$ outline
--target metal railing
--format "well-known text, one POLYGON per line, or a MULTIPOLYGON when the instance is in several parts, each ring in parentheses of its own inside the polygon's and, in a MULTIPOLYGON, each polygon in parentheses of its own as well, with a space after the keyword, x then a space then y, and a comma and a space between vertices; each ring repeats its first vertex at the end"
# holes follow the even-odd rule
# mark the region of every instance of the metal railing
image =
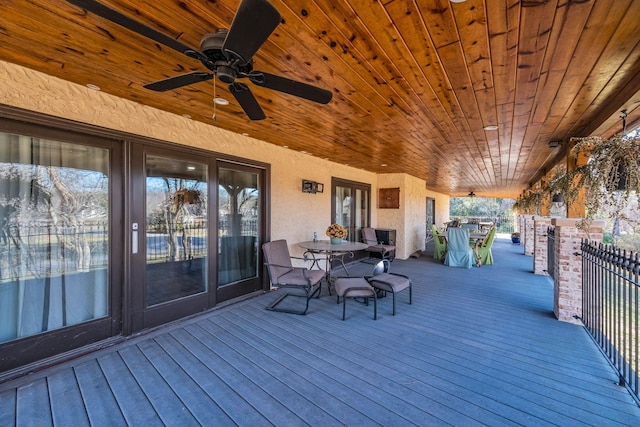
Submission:
POLYGON ((555 227, 548 227, 547 232, 547 272, 549 276, 553 279, 555 276, 555 232, 555 227))
POLYGON ((512 216, 487 216, 483 217, 477 216, 451 216, 449 220, 456 220, 464 223, 469 222, 473 223, 486 222, 492 222, 496 227, 498 233, 509 233, 509 234, 514 232, 514 220, 512 216))
POLYGON ((4 227, 0 230, 0 281, 9 281, 33 277, 57 276, 96 269, 105 268, 108 264, 108 224, 103 222, 85 223, 74 225, 55 225, 48 221, 31 221, 23 223, 13 223, 4 227))
POLYGON ((638 332, 639 328, 640 300, 639 284, 640 274, 640 254, 618 249, 608 245, 592 243, 585 239, 581 243, 582 261, 583 323, 586 329, 617 371, 620 385, 625 385, 640 403, 638 370, 639 366, 639 341, 638 332))

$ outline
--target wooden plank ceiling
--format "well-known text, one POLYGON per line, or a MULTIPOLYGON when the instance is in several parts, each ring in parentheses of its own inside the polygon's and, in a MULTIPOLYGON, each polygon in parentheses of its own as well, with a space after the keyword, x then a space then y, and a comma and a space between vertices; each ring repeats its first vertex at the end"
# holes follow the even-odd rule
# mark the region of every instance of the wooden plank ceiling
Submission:
MULTIPOLYGON (((207 71, 198 61, 62 0, 0 0, 0 58, 79 84, 95 84, 105 92, 240 133, 281 146, 377 173, 407 173, 427 181, 427 188, 455 196, 473 191, 481 197, 515 197, 562 157, 565 148, 549 149, 549 141, 568 141, 569 137, 621 131, 620 110, 629 110, 628 126, 633 126, 640 115, 640 0, 468 0, 459 4, 441 0, 271 0, 283 20, 254 57, 254 68, 332 90, 334 99, 325 106, 248 83, 268 118, 251 122, 227 90, 227 85, 215 80, 216 94, 231 101, 229 106, 217 106, 217 121, 213 121, 214 80, 206 81, 166 92, 152 92, 141 85, 190 71, 207 71), (498 130, 484 130, 493 124, 498 130)), ((106 5, 197 50, 202 36, 219 28, 229 28, 240 0, 99 0, 106 5)))

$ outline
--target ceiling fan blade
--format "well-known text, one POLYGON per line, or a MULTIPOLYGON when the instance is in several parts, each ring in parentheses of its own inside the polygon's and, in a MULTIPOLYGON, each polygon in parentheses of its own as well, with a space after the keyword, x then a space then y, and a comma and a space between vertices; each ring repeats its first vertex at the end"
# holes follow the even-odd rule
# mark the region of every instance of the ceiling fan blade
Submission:
POLYGON ((247 85, 238 82, 234 82, 228 86, 230 91, 251 120, 261 120, 266 118, 265 114, 247 85))
POLYGON ((188 85, 212 79, 215 74, 203 72, 194 72, 176 76, 150 83, 143 85, 146 88, 154 91, 162 92, 174 89, 188 85))
POLYGON ((251 73, 248 77, 256 85, 282 92, 322 104, 326 104, 330 102, 332 98, 332 92, 321 88, 304 83, 268 73, 255 71, 251 73))
POLYGON ((235 15, 223 45, 223 51, 240 60, 243 65, 249 63, 253 56, 281 21, 281 17, 278 11, 266 0, 242 0, 235 15))
POLYGON ((68 2, 94 14, 117 24, 123 27, 175 50, 181 53, 193 50, 193 48, 183 44, 175 39, 153 29, 94 0, 67 0, 68 2))

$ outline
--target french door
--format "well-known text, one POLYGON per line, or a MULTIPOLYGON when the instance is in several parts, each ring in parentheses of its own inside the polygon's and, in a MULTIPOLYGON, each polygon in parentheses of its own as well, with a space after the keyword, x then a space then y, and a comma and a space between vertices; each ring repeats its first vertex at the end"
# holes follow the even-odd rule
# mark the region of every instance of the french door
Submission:
POLYGON ((132 297, 129 309, 132 321, 130 325, 131 332, 168 322, 205 309, 210 306, 209 279, 212 267, 208 257, 212 241, 209 231, 212 227, 209 209, 210 162, 202 157, 176 150, 162 149, 152 146, 136 144, 132 147, 131 164, 132 189, 130 201, 132 219, 129 225, 130 247, 130 274, 129 291, 132 297))
POLYGON ((361 229, 370 225, 370 185, 362 183, 335 178, 332 178, 332 222, 340 224, 348 230, 348 240, 352 242, 359 242, 362 240, 361 235, 361 229))
POLYGON ((130 289, 132 305, 129 309, 132 314, 131 332, 165 323, 209 308, 220 302, 264 288, 260 247, 264 235, 263 169, 223 161, 196 153, 138 144, 132 147, 132 181, 130 237, 130 289))

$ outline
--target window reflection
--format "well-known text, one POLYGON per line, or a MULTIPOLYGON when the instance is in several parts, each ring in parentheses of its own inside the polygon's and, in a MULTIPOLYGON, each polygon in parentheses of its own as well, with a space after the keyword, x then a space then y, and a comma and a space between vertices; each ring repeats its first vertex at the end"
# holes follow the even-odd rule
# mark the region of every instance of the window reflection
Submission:
POLYGON ((105 149, 4 133, 0 133, 0 343, 88 321, 108 315, 109 215, 109 151, 105 149))

